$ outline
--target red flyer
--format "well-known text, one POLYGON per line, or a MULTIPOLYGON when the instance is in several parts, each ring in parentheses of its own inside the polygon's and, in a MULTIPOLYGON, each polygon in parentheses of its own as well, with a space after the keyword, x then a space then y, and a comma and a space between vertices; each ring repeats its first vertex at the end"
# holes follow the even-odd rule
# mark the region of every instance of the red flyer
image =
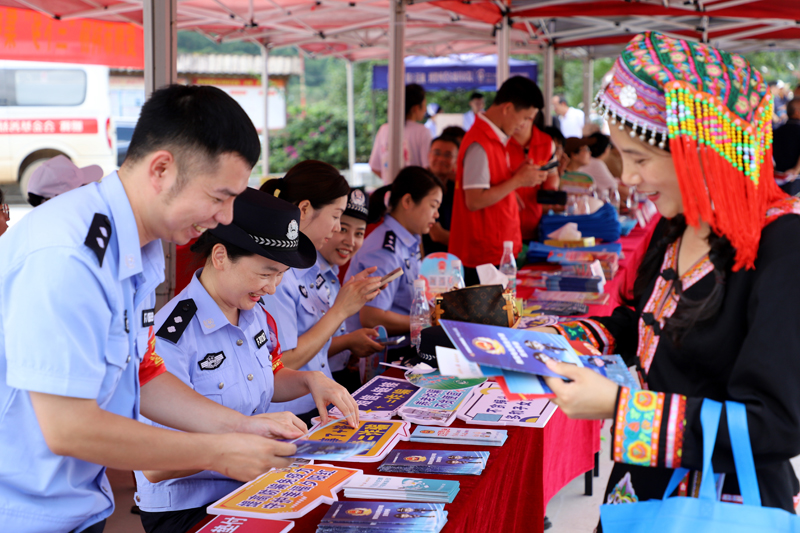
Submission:
POLYGON ((294 522, 283 520, 269 520, 261 518, 250 518, 221 515, 217 516, 196 533, 286 533, 294 527, 294 522))

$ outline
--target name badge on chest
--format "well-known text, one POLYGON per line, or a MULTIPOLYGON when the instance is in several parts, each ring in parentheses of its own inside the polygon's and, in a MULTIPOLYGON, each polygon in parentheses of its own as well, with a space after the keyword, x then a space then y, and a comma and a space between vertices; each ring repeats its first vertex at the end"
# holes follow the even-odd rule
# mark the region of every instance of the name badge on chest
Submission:
POLYGON ((267 337, 263 329, 254 336, 254 340, 256 344, 258 349, 262 348, 266 343, 267 341, 267 337))
POLYGON ((154 324, 155 313, 155 309, 153 308, 151 309, 146 309, 142 311, 142 327, 146 327, 153 326, 154 324))

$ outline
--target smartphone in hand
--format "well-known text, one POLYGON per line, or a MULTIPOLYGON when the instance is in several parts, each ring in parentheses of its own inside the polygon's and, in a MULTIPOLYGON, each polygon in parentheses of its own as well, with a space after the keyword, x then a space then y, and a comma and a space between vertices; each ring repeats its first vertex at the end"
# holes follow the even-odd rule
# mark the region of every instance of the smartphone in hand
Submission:
POLYGON ((403 272, 402 267, 399 267, 387 274, 381 278, 381 285, 380 289, 382 290, 392 281, 402 276, 403 272))

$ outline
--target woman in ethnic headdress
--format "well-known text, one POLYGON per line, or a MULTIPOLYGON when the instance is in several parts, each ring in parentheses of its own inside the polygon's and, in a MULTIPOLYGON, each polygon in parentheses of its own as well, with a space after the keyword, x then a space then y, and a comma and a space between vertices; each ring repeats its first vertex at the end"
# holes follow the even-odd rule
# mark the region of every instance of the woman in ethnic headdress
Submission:
MULTIPOLYGON (((800 216, 798 200, 784 195, 774 182, 771 149, 771 96, 760 74, 741 57, 706 46, 646 32, 633 38, 614 66, 613 77, 595 100, 600 113, 609 121, 612 140, 623 156, 623 182, 650 198, 663 216, 639 270, 630 306, 619 306, 611 316, 561 324, 557 329, 568 338, 589 341, 605 354, 620 353, 629 365, 637 365, 644 381, 644 390, 633 391, 619 386, 589 370, 551 361, 548 367, 573 381, 547 380, 565 414, 575 418, 612 418, 614 468, 605 495, 609 503, 662 498, 673 468, 702 469, 702 433, 699 413, 703 399, 740 401, 745 407, 763 505, 794 511, 793 498, 800 488, 789 460, 800 453, 800 216)), ((723 500, 741 502, 724 412, 714 454, 714 472, 725 473, 723 500)), ((693 494, 694 471, 680 491, 693 494)))

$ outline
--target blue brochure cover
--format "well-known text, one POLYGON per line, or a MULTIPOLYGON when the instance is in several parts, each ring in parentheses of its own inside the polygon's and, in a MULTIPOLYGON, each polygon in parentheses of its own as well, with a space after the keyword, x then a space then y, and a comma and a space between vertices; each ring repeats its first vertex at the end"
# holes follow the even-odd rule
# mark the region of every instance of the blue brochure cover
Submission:
POLYGON ((488 325, 442 320, 440 322, 455 347, 470 361, 478 364, 512 371, 545 376, 561 377, 549 370, 543 361, 548 358, 583 366, 581 361, 567 340, 559 335, 488 325))
POLYGON ((312 440, 298 439, 299 440, 289 441, 297 445, 297 451, 291 457, 296 458, 322 460, 345 460, 366 451, 370 450, 373 444, 370 442, 344 442, 316 441, 312 440))
POLYGON ((592 355, 585 356, 581 355, 580 357, 585 367, 590 369, 606 377, 620 386, 626 387, 632 390, 640 390, 641 386, 631 373, 620 355, 602 355, 598 356, 592 355))
POLYGON ((378 471, 387 472, 430 473, 461 475, 479 475, 485 467, 490 451, 421 450, 412 450, 404 449, 392 451, 380 466, 378 471))

